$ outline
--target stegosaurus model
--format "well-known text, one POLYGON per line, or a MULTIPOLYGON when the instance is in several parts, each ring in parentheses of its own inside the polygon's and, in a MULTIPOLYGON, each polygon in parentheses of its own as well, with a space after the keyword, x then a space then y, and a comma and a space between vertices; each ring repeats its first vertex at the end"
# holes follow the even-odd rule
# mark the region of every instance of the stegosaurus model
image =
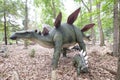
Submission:
MULTIPOLYGON (((66 23, 62 23, 61 25, 62 16, 61 11, 59 14, 56 19, 54 23, 55 28, 52 29, 52 31, 51 29, 47 35, 41 35, 41 33, 39 34, 38 35, 37 31, 23 31, 14 33, 10 38, 13 40, 20 39, 18 38, 24 39, 28 39, 38 43, 42 46, 45 47, 50 48, 54 48, 54 50, 52 62, 52 67, 54 71, 57 68, 59 59, 60 57, 61 51, 62 49, 67 50, 64 48, 68 48, 68 47, 73 45, 77 43, 78 43, 80 48, 84 51, 86 51, 85 43, 83 41, 83 36, 81 31, 85 31, 94 26, 94 24, 91 24, 85 27, 81 30, 74 25, 73 24, 75 20, 76 20, 78 15, 80 11, 80 8, 78 9, 69 16, 66 23)), ((62 54, 66 56, 66 51, 62 54)))
POLYGON ((75 55, 73 58, 73 64, 75 68, 76 66, 77 74, 78 75, 80 75, 80 73, 87 73, 88 71, 88 57, 86 52, 82 52, 84 51, 82 49, 80 53, 75 55))
MULTIPOLYGON (((87 30, 83 30, 86 28, 90 26, 93 26, 95 24, 89 24, 87 25, 86 25, 82 28, 84 29, 81 29, 82 34, 83 38, 83 40, 90 41, 91 41, 90 36, 87 36, 83 33, 87 30)), ((45 36, 49 34, 49 32, 52 28, 48 25, 44 25, 43 27, 42 34, 43 35, 45 36)), ((71 49, 79 50, 80 51, 81 50, 79 46, 77 45, 73 46, 71 49)), ((65 52, 66 54, 66 50, 69 50, 70 49, 63 48, 63 53, 65 52)), ((63 54, 64 57, 65 57, 67 56, 63 54)))
MULTIPOLYGON (((88 24, 86 25, 85 25, 83 29, 81 29, 82 35, 84 40, 89 41, 91 41, 90 36, 91 35, 87 36, 83 33, 87 30, 83 30, 85 28, 91 26, 93 26, 93 24, 88 24)), ((43 26, 42 35, 44 35, 44 36, 49 34, 49 31, 53 28, 49 27, 51 26, 46 24, 43 26)))

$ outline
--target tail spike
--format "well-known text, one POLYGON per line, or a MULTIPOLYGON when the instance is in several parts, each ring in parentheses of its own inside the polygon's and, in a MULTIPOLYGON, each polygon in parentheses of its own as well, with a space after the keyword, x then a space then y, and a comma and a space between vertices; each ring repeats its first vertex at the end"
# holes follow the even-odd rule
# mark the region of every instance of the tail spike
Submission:
POLYGON ((80 52, 80 56, 83 52, 83 51, 82 49, 80 52))
POLYGON ((83 54, 84 58, 87 54, 86 51, 84 51, 83 54))
POLYGON ((88 56, 83 57, 86 59, 84 60, 88 60, 88 56))
POLYGON ((86 60, 85 63, 88 64, 88 60, 86 60))

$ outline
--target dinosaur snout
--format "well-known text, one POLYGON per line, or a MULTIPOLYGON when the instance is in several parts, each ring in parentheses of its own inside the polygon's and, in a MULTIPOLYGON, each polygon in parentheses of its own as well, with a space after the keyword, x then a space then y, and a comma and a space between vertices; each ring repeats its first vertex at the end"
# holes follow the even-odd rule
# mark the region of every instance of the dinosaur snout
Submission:
POLYGON ((10 39, 15 40, 17 39, 17 36, 13 35, 10 37, 10 39))

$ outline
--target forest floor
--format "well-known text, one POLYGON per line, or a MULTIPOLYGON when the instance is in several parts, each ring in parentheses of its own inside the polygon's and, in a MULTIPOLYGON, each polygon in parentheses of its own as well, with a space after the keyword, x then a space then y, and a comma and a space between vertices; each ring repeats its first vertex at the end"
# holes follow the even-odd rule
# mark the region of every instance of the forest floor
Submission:
MULTIPOLYGON (((8 57, 4 58, 4 55, 0 56, 0 80, 50 80, 51 76, 51 61, 53 53, 53 49, 44 48, 39 45, 35 44, 36 45, 29 45, 28 49, 23 49, 24 46, 20 44, 19 45, 15 45, 9 45, 7 46, 8 50, 7 53, 8 57), (30 55, 30 54, 34 48, 35 52, 35 57, 31 58, 30 55), (19 76, 19 79, 17 79, 17 76, 19 76)), ((70 58, 64 58, 61 56, 60 58, 58 67, 57 72, 57 80, 114 80, 115 74, 115 72, 117 68, 117 58, 110 55, 112 51, 111 50, 110 45, 108 45, 101 47, 97 45, 95 46, 93 46, 89 44, 87 44, 87 49, 89 64, 89 73, 80 74, 80 76, 77 76, 76 71, 72 64, 72 59, 74 55, 78 53, 78 51, 73 50, 69 51, 67 55, 70 58)), ((4 46, 5 45, 0 45, 0 47, 4 46)))

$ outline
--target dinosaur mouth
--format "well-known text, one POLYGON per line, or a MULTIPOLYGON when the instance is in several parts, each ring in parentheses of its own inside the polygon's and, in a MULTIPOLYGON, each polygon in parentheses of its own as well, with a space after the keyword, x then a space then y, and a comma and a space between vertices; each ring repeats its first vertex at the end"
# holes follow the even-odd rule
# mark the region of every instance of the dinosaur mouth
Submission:
POLYGON ((17 36, 11 36, 10 39, 15 40, 17 39, 17 36))

